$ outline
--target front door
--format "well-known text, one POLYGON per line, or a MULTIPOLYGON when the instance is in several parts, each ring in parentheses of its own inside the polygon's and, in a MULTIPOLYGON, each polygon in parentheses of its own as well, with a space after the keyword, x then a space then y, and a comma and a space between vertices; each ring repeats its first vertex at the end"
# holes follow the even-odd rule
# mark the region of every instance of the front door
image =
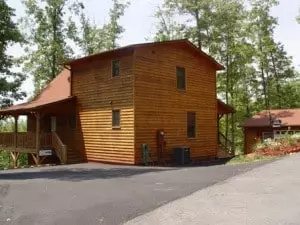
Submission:
POLYGON ((53 116, 51 118, 51 132, 56 132, 56 129, 57 125, 56 127, 57 123, 56 118, 57 117, 53 116))

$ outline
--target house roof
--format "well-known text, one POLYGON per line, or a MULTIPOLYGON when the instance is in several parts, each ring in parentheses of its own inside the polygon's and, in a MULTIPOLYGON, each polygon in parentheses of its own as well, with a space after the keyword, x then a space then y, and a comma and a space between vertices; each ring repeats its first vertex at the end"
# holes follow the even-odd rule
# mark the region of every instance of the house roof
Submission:
POLYGON ((273 110, 266 110, 253 116, 252 118, 246 119, 244 123, 244 127, 263 127, 270 126, 270 114, 273 121, 274 120, 281 120, 281 125, 284 126, 300 126, 300 109, 275 109, 273 110))
MULTIPOLYGON (((64 69, 61 73, 46 86, 39 95, 38 95, 32 100, 26 103, 11 106, 5 109, 0 109, 0 115, 7 115, 15 113, 27 113, 36 109, 44 107, 53 104, 71 100, 75 97, 70 95, 70 78, 71 74, 68 69, 64 69)), ((110 54, 117 54, 123 51, 131 51, 135 48, 147 46, 160 45, 166 44, 171 45, 182 48, 188 48, 192 50, 200 56, 204 57, 211 61, 215 65, 217 70, 221 70, 225 68, 211 57, 199 49, 197 47, 187 40, 175 40, 169 41, 148 43, 136 44, 127 46, 113 50, 104 52, 98 54, 92 55, 71 61, 65 64, 71 66, 80 62, 88 61, 98 57, 104 57, 110 54)), ((226 110, 231 113, 232 107, 228 106, 224 103, 218 101, 219 108, 222 107, 226 112, 226 110)))
POLYGON ((210 61, 215 65, 217 70, 225 70, 224 66, 219 63, 212 57, 207 54, 198 48, 192 43, 188 40, 186 39, 183 39, 179 40, 173 40, 158 42, 143 43, 130 45, 119 48, 113 50, 102 52, 97 54, 91 55, 73 60, 70 61, 64 64, 68 65, 72 65, 70 66, 77 64, 81 62, 89 61, 95 59, 95 58, 105 56, 111 54, 117 54, 124 51, 130 50, 134 50, 135 48, 151 46, 158 45, 171 45, 177 47, 185 48, 193 50, 194 52, 210 61))
POLYGON ((74 98, 75 97, 70 96, 70 72, 68 69, 64 69, 61 73, 46 86, 39 95, 38 95, 32 100, 26 103, 11 106, 5 109, 0 110, 0 114, 2 115, 9 114, 13 113, 17 111, 22 112, 29 112, 35 109, 47 106, 56 103, 65 102, 63 101, 68 101, 74 98))
POLYGON ((229 114, 237 112, 236 111, 233 107, 225 103, 219 99, 217 99, 217 102, 218 114, 222 115, 229 114))

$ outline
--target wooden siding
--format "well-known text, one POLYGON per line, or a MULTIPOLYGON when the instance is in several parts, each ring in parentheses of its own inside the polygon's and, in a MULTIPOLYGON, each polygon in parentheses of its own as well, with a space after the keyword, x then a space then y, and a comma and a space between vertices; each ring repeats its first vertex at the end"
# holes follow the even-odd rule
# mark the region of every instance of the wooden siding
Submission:
POLYGON ((72 95, 76 96, 77 100, 77 108, 76 113, 77 117, 76 148, 81 151, 87 161, 93 161, 128 164, 134 164, 134 118, 133 95, 133 72, 132 51, 131 54, 120 57, 109 57, 88 62, 83 65, 72 67, 72 76, 71 80, 72 88, 72 95), (112 109, 120 109, 120 129, 112 129, 112 109), (120 59, 120 76, 111 78, 111 62, 115 59, 120 59))
MULTIPOLYGON (((64 144, 67 145, 68 157, 68 163, 76 163, 82 161, 82 155, 76 150, 74 141, 76 128, 77 127, 72 127, 70 123, 70 117, 75 115, 75 105, 75 102, 65 103, 63 105, 59 105, 52 107, 46 108, 41 112, 43 116, 42 116, 41 120, 40 127, 41 132, 51 132, 51 116, 56 116, 56 132, 64 144)), ((36 132, 36 117, 32 114, 27 115, 27 131, 32 132, 36 132)))
POLYGON ((191 155, 194 160, 209 157, 216 157, 217 153, 217 111, 216 88, 216 70, 211 62, 204 58, 199 58, 192 53, 185 49, 176 48, 166 45, 151 47, 142 47, 136 48, 134 56, 135 67, 134 71, 135 77, 134 89, 135 119, 135 137, 136 163, 141 162, 141 144, 146 143, 150 147, 155 159, 157 151, 156 142, 156 129, 164 129, 165 133, 166 149, 166 155, 171 154, 174 146, 190 146, 191 150, 191 155), (187 112, 196 112, 196 138, 192 139, 187 139, 187 112), (178 90, 176 86, 176 66, 184 67, 186 72, 186 90, 178 90))
POLYGON ((257 129, 249 128, 245 128, 244 133, 244 148, 245 154, 248 154, 253 152, 253 148, 254 146, 257 142, 257 138, 262 138, 262 133, 261 131, 257 131, 257 129))

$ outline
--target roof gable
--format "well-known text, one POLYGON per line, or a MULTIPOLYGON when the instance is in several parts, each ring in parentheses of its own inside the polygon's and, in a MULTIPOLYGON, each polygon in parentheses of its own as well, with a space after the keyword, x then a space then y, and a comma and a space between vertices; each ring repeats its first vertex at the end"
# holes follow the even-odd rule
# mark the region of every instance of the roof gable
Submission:
POLYGON ((194 51, 194 53, 200 57, 203 57, 209 60, 215 66, 216 70, 222 70, 225 68, 220 64, 213 58, 198 48, 193 44, 189 41, 185 39, 181 40, 174 40, 158 42, 155 42, 136 44, 126 46, 116 49, 108 51, 103 52, 96 54, 80 58, 67 62, 66 65, 78 65, 78 64, 86 62, 91 61, 98 58, 105 57, 111 55, 115 55, 119 56, 125 53, 133 53, 133 52, 135 48, 144 47, 156 46, 163 45, 171 45, 177 47, 183 48, 187 48, 193 51, 194 51))

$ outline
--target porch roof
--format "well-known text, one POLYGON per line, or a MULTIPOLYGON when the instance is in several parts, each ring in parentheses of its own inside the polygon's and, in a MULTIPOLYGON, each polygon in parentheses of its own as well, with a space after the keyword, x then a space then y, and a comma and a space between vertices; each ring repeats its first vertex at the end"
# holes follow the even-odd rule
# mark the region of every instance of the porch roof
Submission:
POLYGON ((217 104, 218 114, 221 115, 231 114, 236 112, 236 110, 231 106, 225 103, 219 99, 217 99, 217 104))
POLYGON ((7 108, 0 110, 0 115, 8 115, 22 113, 28 113, 35 110, 52 105, 53 104, 61 103, 73 100, 76 97, 70 95, 70 72, 68 69, 64 69, 61 73, 46 86, 36 97, 29 101, 29 102, 11 106, 7 108))

